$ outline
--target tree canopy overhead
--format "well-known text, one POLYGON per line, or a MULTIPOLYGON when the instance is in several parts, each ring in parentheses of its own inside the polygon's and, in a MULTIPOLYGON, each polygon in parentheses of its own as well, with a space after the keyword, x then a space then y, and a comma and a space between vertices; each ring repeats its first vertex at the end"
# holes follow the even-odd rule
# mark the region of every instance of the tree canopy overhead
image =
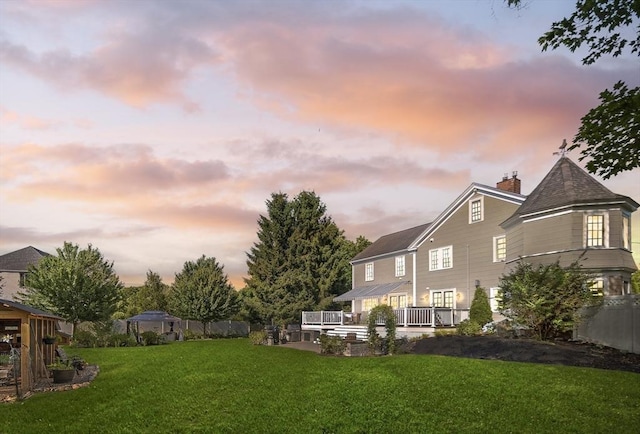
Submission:
MULTIPOLYGON (((606 179, 619 173, 640 167, 640 87, 628 87, 624 81, 618 81, 611 90, 606 89, 599 94, 600 105, 589 111, 582 119, 582 123, 569 149, 581 149, 580 161, 587 159, 586 167, 589 172, 599 175, 606 179)), ((619 56, 627 51, 631 54, 640 55, 640 0, 577 0, 575 10, 571 16, 553 23, 550 30, 545 33, 538 39, 543 51, 564 46, 573 52, 583 46, 587 48, 587 54, 582 60, 583 65, 593 64, 604 55, 619 56)), ((509 6, 519 8, 523 5, 522 0, 505 0, 509 6)))
MULTIPOLYGON (((299 323, 301 311, 326 309, 333 304, 333 298, 349 290, 351 285, 351 274, 349 262, 356 248, 354 244, 345 239, 343 232, 326 213, 326 206, 314 192, 302 191, 291 201, 286 193, 273 193, 267 203, 267 216, 261 215, 258 221, 258 240, 247 254, 248 276, 245 280, 246 286, 242 293, 249 315, 253 320, 268 324, 299 323)), ((366 240, 359 238, 358 246, 366 244, 366 240)))
POLYGON ((89 244, 87 249, 82 249, 71 243, 65 242, 62 248, 56 248, 57 256, 53 255, 43 257, 38 264, 29 266, 26 279, 27 289, 18 295, 23 303, 49 311, 60 316, 75 326, 82 321, 96 321, 107 320, 115 310, 119 292, 123 286, 113 269, 113 262, 106 261, 98 249, 89 244))

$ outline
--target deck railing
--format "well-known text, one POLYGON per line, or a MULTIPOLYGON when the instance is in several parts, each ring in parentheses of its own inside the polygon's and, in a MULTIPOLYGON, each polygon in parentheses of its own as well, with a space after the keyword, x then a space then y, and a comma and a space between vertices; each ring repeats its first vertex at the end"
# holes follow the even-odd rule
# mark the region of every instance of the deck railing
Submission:
MULTIPOLYGON (((456 309, 436 307, 407 307, 394 310, 397 326, 405 327, 416 326, 454 326, 458 324, 463 320, 468 318, 469 314, 469 309, 456 309)), ((367 313, 355 313, 339 311, 306 311, 302 313, 302 325, 319 326, 347 325, 360 324, 367 324, 367 313)), ((384 321, 381 317, 376 323, 379 325, 384 325, 384 321)))

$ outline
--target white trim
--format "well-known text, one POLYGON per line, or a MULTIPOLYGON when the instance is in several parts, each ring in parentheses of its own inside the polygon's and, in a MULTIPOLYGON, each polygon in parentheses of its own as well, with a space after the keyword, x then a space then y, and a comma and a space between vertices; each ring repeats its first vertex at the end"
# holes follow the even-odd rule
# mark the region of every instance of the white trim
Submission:
POLYGON ((444 307, 445 302, 445 293, 450 292, 452 292, 453 296, 452 303, 452 309, 456 309, 456 303, 457 293, 456 288, 447 288, 445 289, 437 289, 429 290, 429 305, 433 307, 444 307), (442 296, 443 306, 434 306, 433 301, 433 293, 442 293, 442 296))
POLYGON ((498 307, 499 299, 500 299, 499 295, 500 287, 490 287, 489 290, 489 299, 490 307, 492 312, 499 312, 498 307))
POLYGON ((526 198, 526 196, 509 192, 480 184, 472 183, 458 198, 443 211, 421 235, 417 237, 415 241, 407 248, 410 250, 420 247, 434 233, 474 194, 480 194, 518 205, 522 205, 526 198))
POLYGON ((417 286, 416 282, 417 272, 417 261, 416 254, 415 250, 412 254, 413 259, 412 264, 413 268, 412 273, 412 281, 413 293, 412 304, 414 307, 417 306, 417 286))
POLYGON ((374 281, 375 277, 374 276, 374 262, 369 262, 365 264, 365 281, 367 282, 374 281), (370 269, 370 274, 369 272, 370 269))
POLYGON ((493 239, 493 261, 494 263, 501 262, 505 262, 506 260, 506 251, 507 247, 506 242, 507 244, 506 234, 501 234, 503 235, 494 236, 493 239), (502 238, 505 240, 505 247, 504 258, 502 259, 498 259, 497 254, 497 240, 502 238))
POLYGON ((528 219, 523 218, 523 223, 526 223, 555 217, 578 212, 581 213, 584 211, 580 210, 566 210, 568 211, 564 211, 546 215, 544 215, 528 219))
POLYGON ((402 277, 406 275, 406 264, 405 255, 395 256, 395 267, 394 274, 395 272, 395 277, 402 277), (400 260, 402 263, 402 267, 401 273, 397 272, 399 271, 399 267, 398 264, 400 260))
POLYGON ((592 210, 588 211, 583 211, 583 230, 582 243, 583 247, 589 249, 608 248, 610 247, 609 240, 609 210, 592 210), (592 246, 587 245, 588 237, 588 233, 587 222, 589 216, 603 216, 603 223, 602 245, 598 245, 592 246))
POLYGON ((453 268, 453 245, 449 245, 438 248, 430 249, 428 257, 428 267, 429 271, 436 271, 449 269, 453 268), (443 260, 444 256, 443 254, 447 249, 448 251, 449 266, 445 267, 443 264, 443 260), (432 256, 433 252, 437 252, 437 257, 436 259, 437 263, 435 268, 433 267, 432 260, 432 256))
POLYGON ((477 195, 472 197, 467 201, 468 205, 468 220, 469 224, 473 224, 478 223, 484 221, 484 195, 477 195), (480 210, 480 216, 478 220, 473 220, 473 204, 479 202, 480 210))

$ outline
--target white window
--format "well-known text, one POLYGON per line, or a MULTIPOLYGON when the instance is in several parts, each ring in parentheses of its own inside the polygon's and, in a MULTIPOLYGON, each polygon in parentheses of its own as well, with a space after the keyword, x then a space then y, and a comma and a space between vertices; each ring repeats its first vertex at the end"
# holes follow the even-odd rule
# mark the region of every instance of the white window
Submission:
POLYGON ((622 247, 628 250, 631 250, 631 235, 630 218, 629 214, 624 213, 622 217, 622 247))
POLYGON ((430 250, 429 257, 430 257, 429 268, 430 271, 452 268, 453 266, 452 250, 452 246, 444 247, 430 250))
POLYGON ((405 295, 393 295, 389 297, 389 304, 392 308, 397 309, 403 308, 407 307, 407 296, 405 295))
POLYGON ((500 295, 500 288, 498 287, 491 287, 490 290, 489 299, 490 305, 492 312, 498 312, 498 308, 501 296, 500 295))
POLYGON ((591 291, 594 296, 603 296, 604 294, 604 279, 602 278, 597 278, 590 282, 590 287, 591 291))
POLYGON ((469 200, 469 223, 473 223, 482 221, 484 216, 483 197, 481 196, 480 198, 469 200))
POLYGON ((405 256, 399 256, 395 258, 395 275, 396 277, 400 277, 405 275, 405 256))
POLYGON ((454 290, 434 290, 430 292, 431 306, 436 307, 454 308, 455 292, 454 290))
POLYGON ((374 279, 374 263, 367 263, 365 266, 365 281, 373 281, 374 279))
POLYGON ((604 211, 600 212, 594 212, 585 214, 583 230, 584 238, 584 247, 608 247, 609 244, 608 239, 609 234, 608 227, 608 213, 604 211))
POLYGON ((494 262, 502 262, 506 260, 506 236, 502 235, 500 236, 494 237, 493 246, 494 253, 493 258, 494 256, 494 262))

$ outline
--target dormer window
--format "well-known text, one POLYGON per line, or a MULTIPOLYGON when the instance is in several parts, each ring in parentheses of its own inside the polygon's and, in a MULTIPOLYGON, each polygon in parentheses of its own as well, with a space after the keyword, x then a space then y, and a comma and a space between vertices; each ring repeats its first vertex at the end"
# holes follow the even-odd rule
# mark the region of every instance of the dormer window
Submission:
POLYGON ((469 200, 469 223, 474 223, 482 221, 484 216, 483 197, 478 197, 480 198, 469 200))

